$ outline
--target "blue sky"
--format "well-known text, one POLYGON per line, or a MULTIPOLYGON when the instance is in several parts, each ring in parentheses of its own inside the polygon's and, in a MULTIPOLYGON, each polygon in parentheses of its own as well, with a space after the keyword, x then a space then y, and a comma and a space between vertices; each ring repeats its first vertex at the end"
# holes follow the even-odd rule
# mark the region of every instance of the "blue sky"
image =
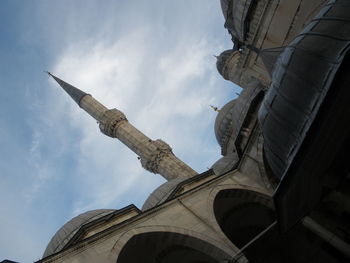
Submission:
POLYGON ((142 169, 136 155, 119 142, 101 134, 95 121, 77 106, 42 70, 48 70, 70 83, 92 95, 110 108, 116 107, 124 112, 132 124, 154 140, 160 138, 169 143, 177 156, 199 172, 203 172, 220 157, 220 150, 216 142, 213 129, 216 113, 209 108, 209 103, 221 107, 236 95, 238 88, 221 78, 215 67, 215 55, 232 46, 229 35, 223 26, 224 22, 219 1, 205 0, 139 0, 89 1, 85 0, 67 1, 14 1, 1 0, 0 5, 0 67, 1 71, 0 136, 1 143, 0 152, 0 260, 7 258, 22 262, 30 262, 40 259, 50 238, 68 220, 86 210, 102 208, 121 208, 131 203, 141 207, 150 192, 165 181, 161 176, 149 173, 142 169))

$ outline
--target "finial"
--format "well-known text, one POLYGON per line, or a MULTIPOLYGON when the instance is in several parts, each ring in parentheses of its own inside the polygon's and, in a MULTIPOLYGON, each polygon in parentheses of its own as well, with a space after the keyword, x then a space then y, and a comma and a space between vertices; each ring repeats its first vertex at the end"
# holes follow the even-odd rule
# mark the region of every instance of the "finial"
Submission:
POLYGON ((212 105, 209 106, 215 111, 218 112, 221 110, 219 108, 212 105))

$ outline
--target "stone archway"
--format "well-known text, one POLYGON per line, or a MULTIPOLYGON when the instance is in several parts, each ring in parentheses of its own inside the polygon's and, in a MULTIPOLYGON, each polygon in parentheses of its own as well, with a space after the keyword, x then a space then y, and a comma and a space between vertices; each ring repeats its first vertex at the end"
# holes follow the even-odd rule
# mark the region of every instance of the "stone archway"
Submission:
MULTIPOLYGON (((257 187, 242 184, 234 183, 229 184, 222 184, 212 188, 208 196, 207 202, 208 214, 208 219, 217 232, 220 232, 228 240, 227 236, 223 232, 221 227, 218 221, 216 213, 218 210, 214 211, 217 207, 217 198, 220 192, 227 191, 233 191, 235 198, 237 198, 244 202, 248 196, 243 194, 249 192, 258 193, 256 201, 261 203, 265 206, 269 207, 273 210, 272 198, 268 194, 268 192, 264 189, 257 187), (263 197, 260 200, 259 197, 263 197)), ((233 244, 231 245, 238 250, 237 246, 233 244)), ((229 202, 226 203, 229 204, 229 202)))
POLYGON ((117 254, 117 263, 131 263, 135 262, 154 263, 174 263, 178 262, 191 263, 209 263, 228 262, 233 256, 223 250, 227 250, 222 243, 214 240, 204 235, 188 230, 180 228, 176 228, 165 226, 150 226, 131 230, 128 232, 115 244, 114 255, 117 254))
POLYGON ((220 253, 218 248, 200 239, 190 236, 172 232, 148 232, 133 236, 124 246, 119 254, 117 263, 130 263, 134 262, 155 263, 175 263, 179 262, 190 263, 218 263, 223 261, 217 259, 215 254, 220 253))
POLYGON ((214 248, 201 240, 189 236, 176 233, 166 232, 150 232, 133 236, 125 245, 119 254, 117 263, 131 263, 136 262, 153 263, 169 263, 184 262, 188 263, 192 262, 215 263, 221 262, 216 260, 210 251, 214 248), (202 248, 207 247, 207 250, 202 248))
POLYGON ((286 234, 280 234, 278 229, 275 225, 269 229, 266 233, 252 242, 251 241, 267 228, 273 224, 275 220, 275 216, 271 198, 268 196, 255 191, 244 189, 223 189, 217 193, 213 203, 213 208, 216 220, 222 231, 233 244, 239 248, 250 263, 275 263, 284 262, 288 263, 303 262, 328 262, 326 261, 320 261, 320 258, 316 259, 312 257, 319 252, 319 239, 301 225, 297 225, 291 231, 286 234))
POLYGON ((217 221, 221 229, 234 245, 241 249, 245 245, 257 235, 274 222, 274 212, 272 208, 271 200, 269 197, 257 192, 241 189, 228 189, 222 190, 216 195, 214 202, 214 213, 217 221))

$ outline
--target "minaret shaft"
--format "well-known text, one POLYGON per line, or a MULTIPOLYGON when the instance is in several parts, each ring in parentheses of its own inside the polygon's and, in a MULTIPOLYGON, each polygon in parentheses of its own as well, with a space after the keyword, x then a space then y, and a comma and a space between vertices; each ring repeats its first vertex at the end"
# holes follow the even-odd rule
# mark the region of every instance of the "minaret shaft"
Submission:
POLYGON ((86 94, 81 100, 79 106, 83 109, 91 116, 98 121, 100 121, 103 116, 104 112, 105 112, 109 109, 102 104, 91 96, 92 95, 86 94))
MULTIPOLYGON (((151 172, 161 174, 165 179, 170 180, 181 177, 190 177, 196 175, 197 173, 174 155, 170 146, 162 140, 157 140, 153 141, 132 125, 128 121, 125 115, 120 111, 116 109, 108 109, 90 95, 82 92, 82 96, 75 100, 79 105, 83 109, 90 115, 98 121, 101 132, 113 138, 117 138, 140 157, 141 163, 144 168, 151 172)), ((76 93, 76 88, 53 76, 58 82, 68 93, 72 88, 76 93), (70 86, 68 89, 66 85, 70 86)))

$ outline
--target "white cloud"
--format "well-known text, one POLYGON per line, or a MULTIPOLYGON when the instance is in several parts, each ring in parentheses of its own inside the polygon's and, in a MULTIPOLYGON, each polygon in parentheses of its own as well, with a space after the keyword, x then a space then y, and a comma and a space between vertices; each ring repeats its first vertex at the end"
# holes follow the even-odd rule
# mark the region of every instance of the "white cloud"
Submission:
MULTIPOLYGON (((219 98, 217 94, 218 78, 213 66, 214 62, 212 55, 215 49, 213 43, 202 37, 202 31, 195 32, 189 31, 178 32, 178 39, 170 47, 163 47, 171 43, 154 41, 158 27, 149 23, 140 27, 131 27, 127 33, 117 36, 113 41, 100 39, 81 45, 82 41, 73 42, 61 53, 52 69, 54 74, 92 95, 109 108, 117 107, 122 110, 136 127, 153 139, 162 138, 169 142, 179 156, 190 157, 191 160, 198 159, 193 163, 201 172, 211 165, 219 153, 218 148, 214 150, 212 144, 208 145, 201 143, 201 137, 213 123, 213 118, 207 118, 208 114, 212 114, 209 109, 209 104, 216 104, 219 98)), ((60 120, 66 122, 70 119, 70 125, 81 134, 75 179, 77 195, 74 204, 74 212, 104 206, 118 206, 118 200, 126 196, 140 205, 141 200, 133 198, 133 189, 138 185, 143 185, 152 176, 152 188, 163 181, 160 176, 150 175, 140 167, 135 155, 126 152, 126 148, 119 143, 103 136, 98 130, 97 124, 72 102, 66 94, 60 90, 54 92, 59 98, 61 106, 66 105, 69 110, 62 111, 56 108, 64 116, 55 116, 60 120)), ((144 195, 154 189, 143 189, 144 195)), ((56 95, 53 99, 57 101, 56 95)))
MULTIPOLYGON (((153 139, 162 138, 171 145, 176 155, 200 172, 210 166, 219 155, 219 149, 215 141, 213 131, 215 113, 210 110, 209 104, 222 106, 229 89, 216 73, 213 55, 223 50, 222 39, 215 39, 216 33, 210 23, 217 23, 216 14, 222 19, 218 3, 187 2, 141 1, 136 2, 128 1, 126 5, 105 6, 99 2, 76 1, 71 5, 60 2, 49 9, 54 11, 48 15, 47 4, 42 4, 35 16, 43 26, 39 32, 28 23, 24 37, 34 39, 49 51, 56 50, 50 58, 52 65, 49 69, 60 78, 91 94, 109 108, 116 107, 124 112, 133 125, 153 139), (96 9, 105 16, 101 17, 94 16, 96 9), (220 90, 223 85, 226 90, 220 90)), ((36 260, 41 254, 46 243, 57 228, 72 217, 89 209, 104 208, 120 208, 133 202, 140 206, 149 193, 165 180, 142 169, 136 155, 119 142, 101 134, 95 121, 79 108, 57 85, 52 79, 41 87, 27 87, 27 101, 32 104, 31 116, 27 121, 32 132, 28 134, 29 146, 24 151, 21 145, 16 151, 26 156, 28 170, 18 193, 6 206, 19 207, 25 203, 27 209, 21 214, 12 208, 3 212, 26 219, 26 223, 8 220, 2 222, 11 223, 13 233, 5 233, 2 242, 11 234, 14 244, 24 244, 17 241, 21 235, 32 237, 31 250, 24 250, 16 259, 23 261, 36 260), (42 233, 33 237, 33 231, 42 233)), ((5 244, 9 251, 15 251, 16 247, 5 244)))

